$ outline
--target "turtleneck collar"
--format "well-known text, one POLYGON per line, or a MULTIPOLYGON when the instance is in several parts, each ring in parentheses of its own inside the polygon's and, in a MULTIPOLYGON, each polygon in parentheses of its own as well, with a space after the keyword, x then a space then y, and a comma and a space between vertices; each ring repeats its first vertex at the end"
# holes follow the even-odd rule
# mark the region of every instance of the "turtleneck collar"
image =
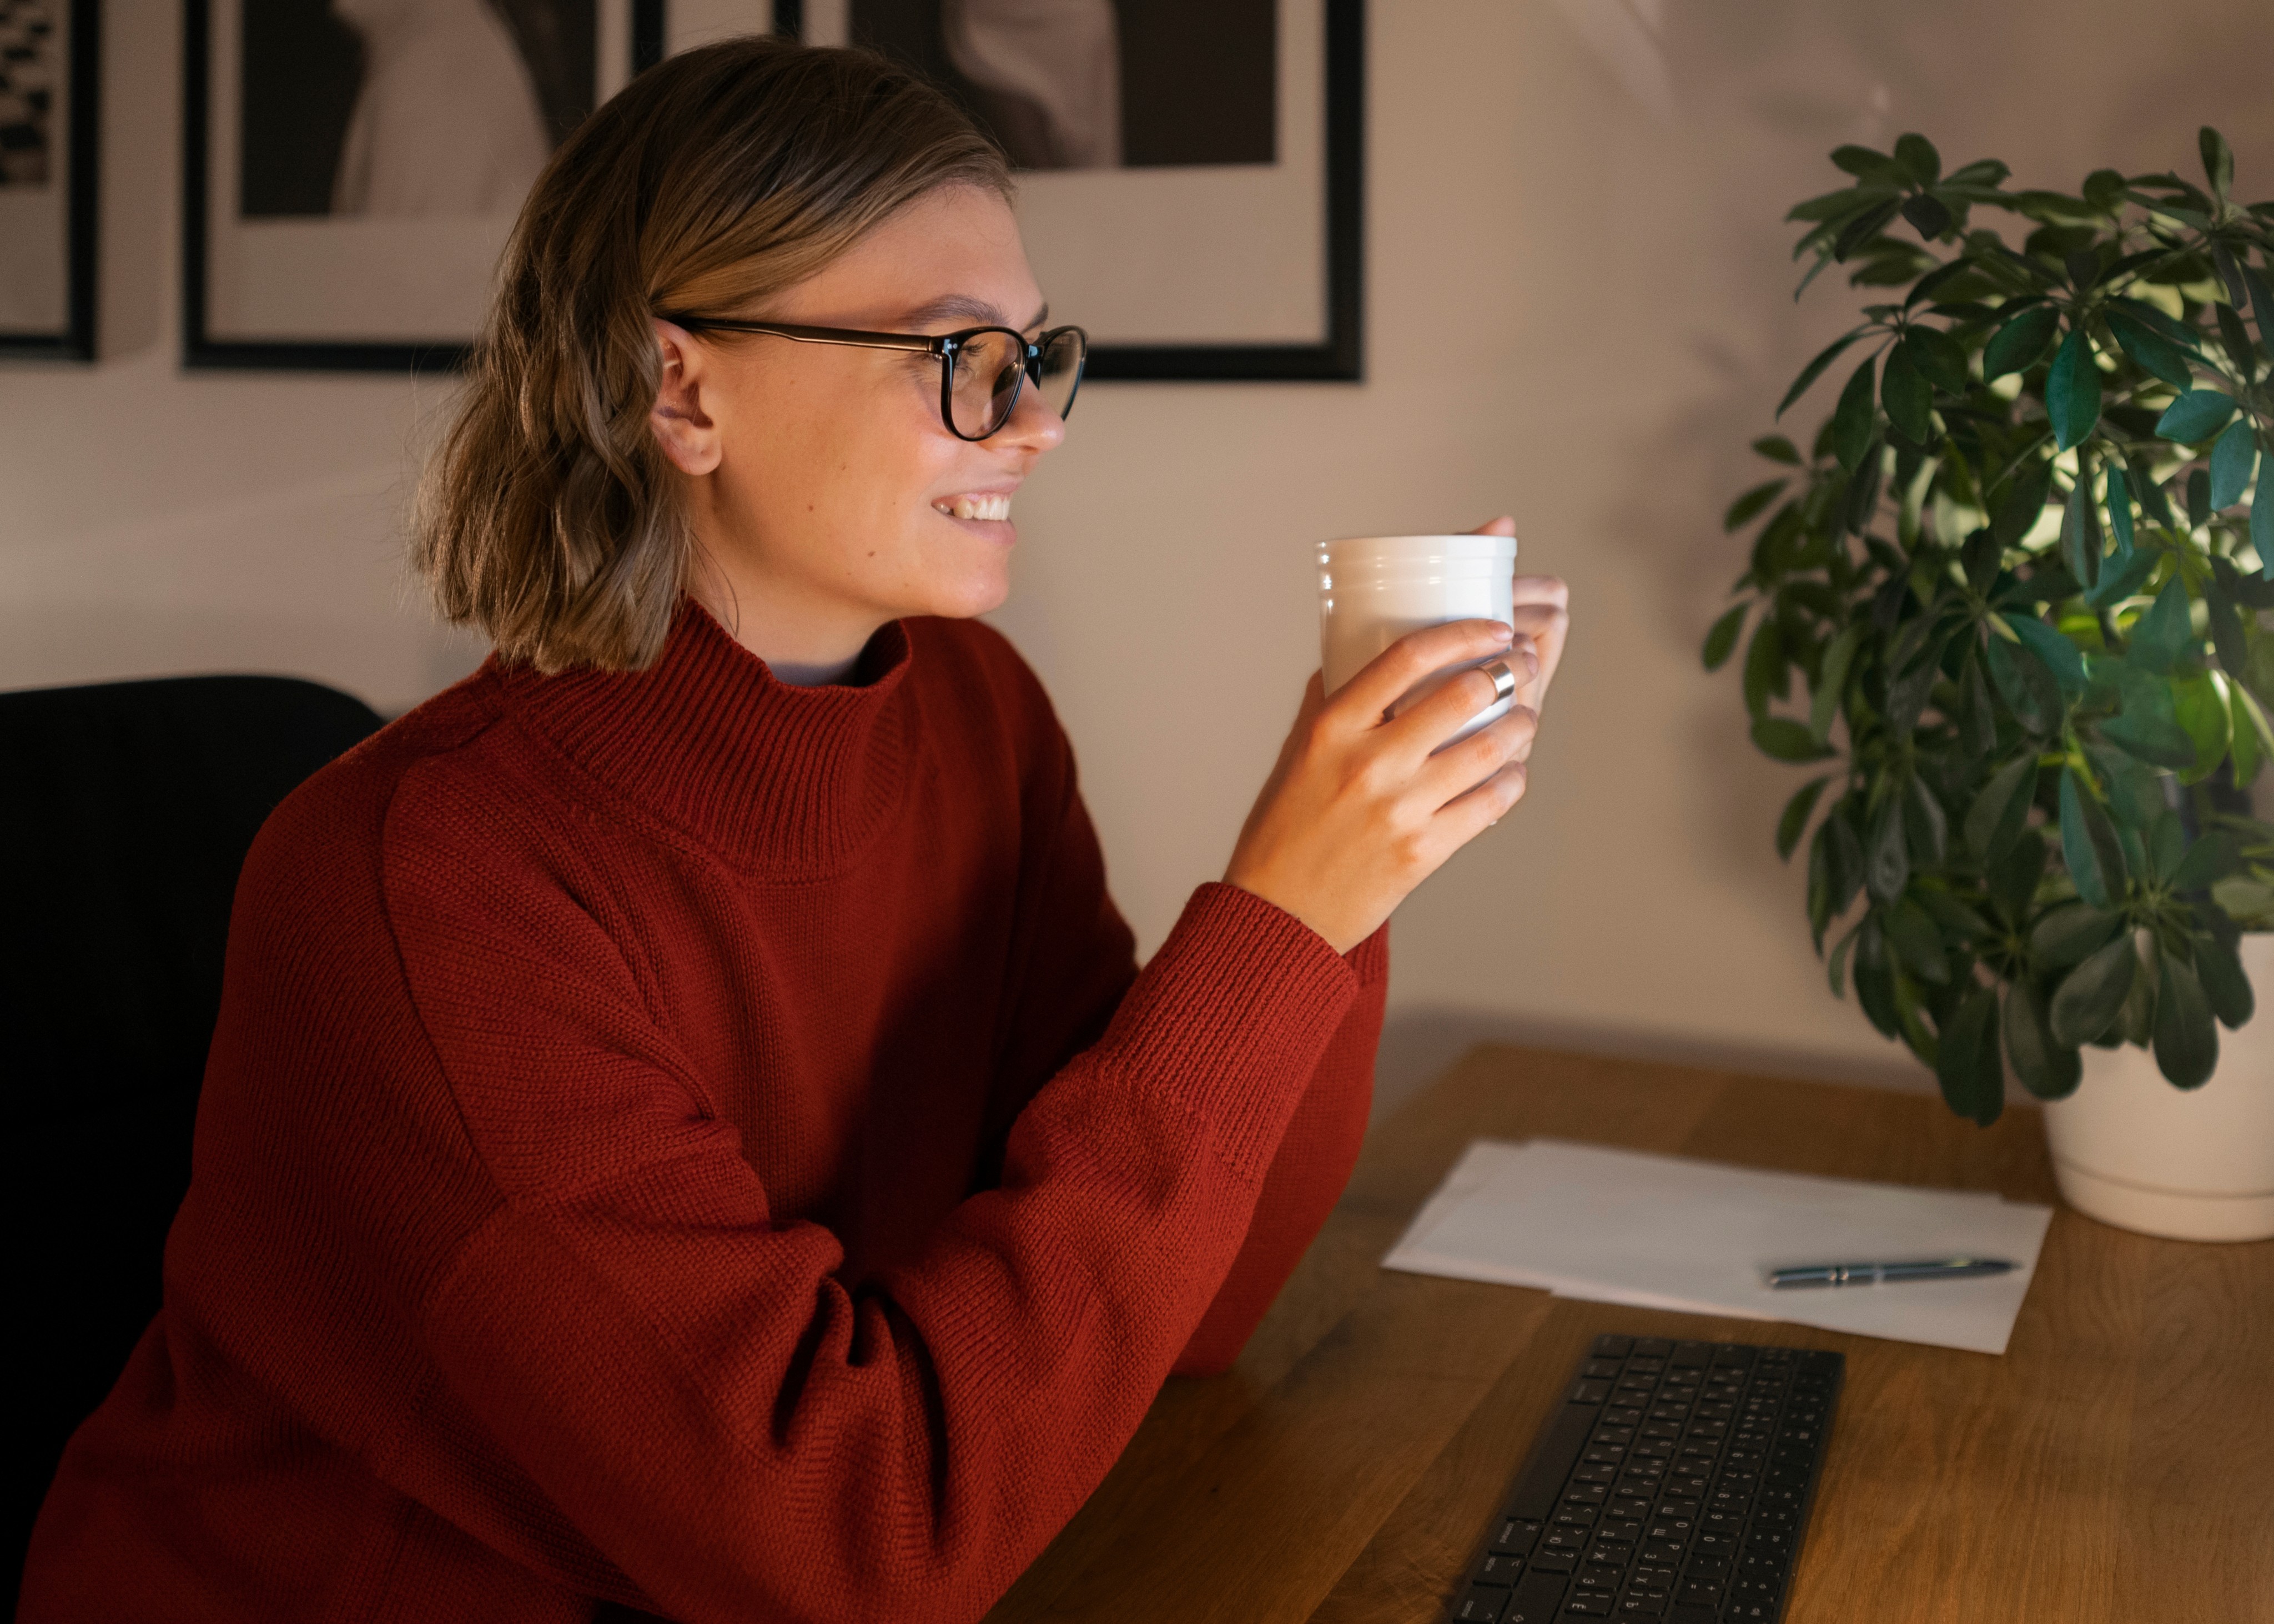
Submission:
POLYGON ((702 841, 738 868, 788 877, 832 873, 855 853, 898 807, 907 776, 913 740, 904 686, 911 658, 909 638, 900 621, 889 622, 871 641, 855 668, 860 685, 793 686, 780 681, 692 598, 681 598, 661 657, 644 672, 574 670, 544 677, 527 665, 492 665, 508 709, 519 724, 618 794, 702 841))

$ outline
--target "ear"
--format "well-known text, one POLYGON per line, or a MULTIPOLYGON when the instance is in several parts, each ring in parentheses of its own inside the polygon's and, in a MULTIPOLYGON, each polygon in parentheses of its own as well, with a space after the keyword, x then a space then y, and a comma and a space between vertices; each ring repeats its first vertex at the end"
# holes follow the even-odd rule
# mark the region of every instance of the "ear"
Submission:
POLYGON ((718 427, 704 410, 703 389, 712 356, 681 327, 659 319, 651 319, 662 358, 662 377, 650 419, 651 429, 667 457, 682 473, 699 477, 713 471, 720 463, 722 453, 718 427))

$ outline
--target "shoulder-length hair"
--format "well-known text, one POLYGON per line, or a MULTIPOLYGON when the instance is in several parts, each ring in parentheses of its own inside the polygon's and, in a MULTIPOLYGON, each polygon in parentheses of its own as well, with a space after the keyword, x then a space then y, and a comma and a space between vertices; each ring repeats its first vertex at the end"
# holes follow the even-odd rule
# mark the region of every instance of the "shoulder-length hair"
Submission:
POLYGON ((743 312, 817 272, 895 210, 944 184, 973 184, 1010 196, 1011 178, 1002 154, 939 90, 875 54, 749 36, 693 50, 646 71, 587 119, 557 151, 528 197, 501 261, 499 285, 455 420, 432 459, 419 493, 411 558, 447 620, 486 631, 501 656, 549 673, 576 665, 643 668, 659 655, 697 557, 681 483, 648 426, 660 380, 660 350, 650 318, 666 310, 743 312))

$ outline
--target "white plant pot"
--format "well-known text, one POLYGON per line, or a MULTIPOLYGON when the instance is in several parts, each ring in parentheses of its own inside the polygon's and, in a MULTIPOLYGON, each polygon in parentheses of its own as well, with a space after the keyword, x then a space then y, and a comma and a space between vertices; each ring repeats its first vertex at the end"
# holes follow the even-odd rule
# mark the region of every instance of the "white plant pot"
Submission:
POLYGON ((2151 1235, 2201 1241, 2248 1241, 2274 1237, 2274 934, 2246 935, 2240 956, 2258 1001, 2256 1015, 2238 1032, 2219 1028, 2220 1057, 2213 1077, 2198 1089, 2182 1092, 2163 1079, 2151 1053, 2130 1045, 2112 1051, 2087 1048, 2082 1082, 2070 1097, 2045 1104, 2044 1119, 2056 1174, 2064 1199, 2082 1213, 2111 1224, 2151 1235))

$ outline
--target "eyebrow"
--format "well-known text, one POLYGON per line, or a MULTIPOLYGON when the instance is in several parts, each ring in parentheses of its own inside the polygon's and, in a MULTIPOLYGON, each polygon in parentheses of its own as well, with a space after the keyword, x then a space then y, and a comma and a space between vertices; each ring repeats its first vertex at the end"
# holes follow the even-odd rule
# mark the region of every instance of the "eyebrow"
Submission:
MULTIPOLYGON (((907 312, 901 319, 907 326, 919 327, 953 318, 966 319, 980 324, 997 326, 1008 325, 998 306, 968 295, 951 294, 930 301, 907 312)), ((1041 326, 1048 318, 1049 306, 1046 301, 1020 331, 1041 326)))

